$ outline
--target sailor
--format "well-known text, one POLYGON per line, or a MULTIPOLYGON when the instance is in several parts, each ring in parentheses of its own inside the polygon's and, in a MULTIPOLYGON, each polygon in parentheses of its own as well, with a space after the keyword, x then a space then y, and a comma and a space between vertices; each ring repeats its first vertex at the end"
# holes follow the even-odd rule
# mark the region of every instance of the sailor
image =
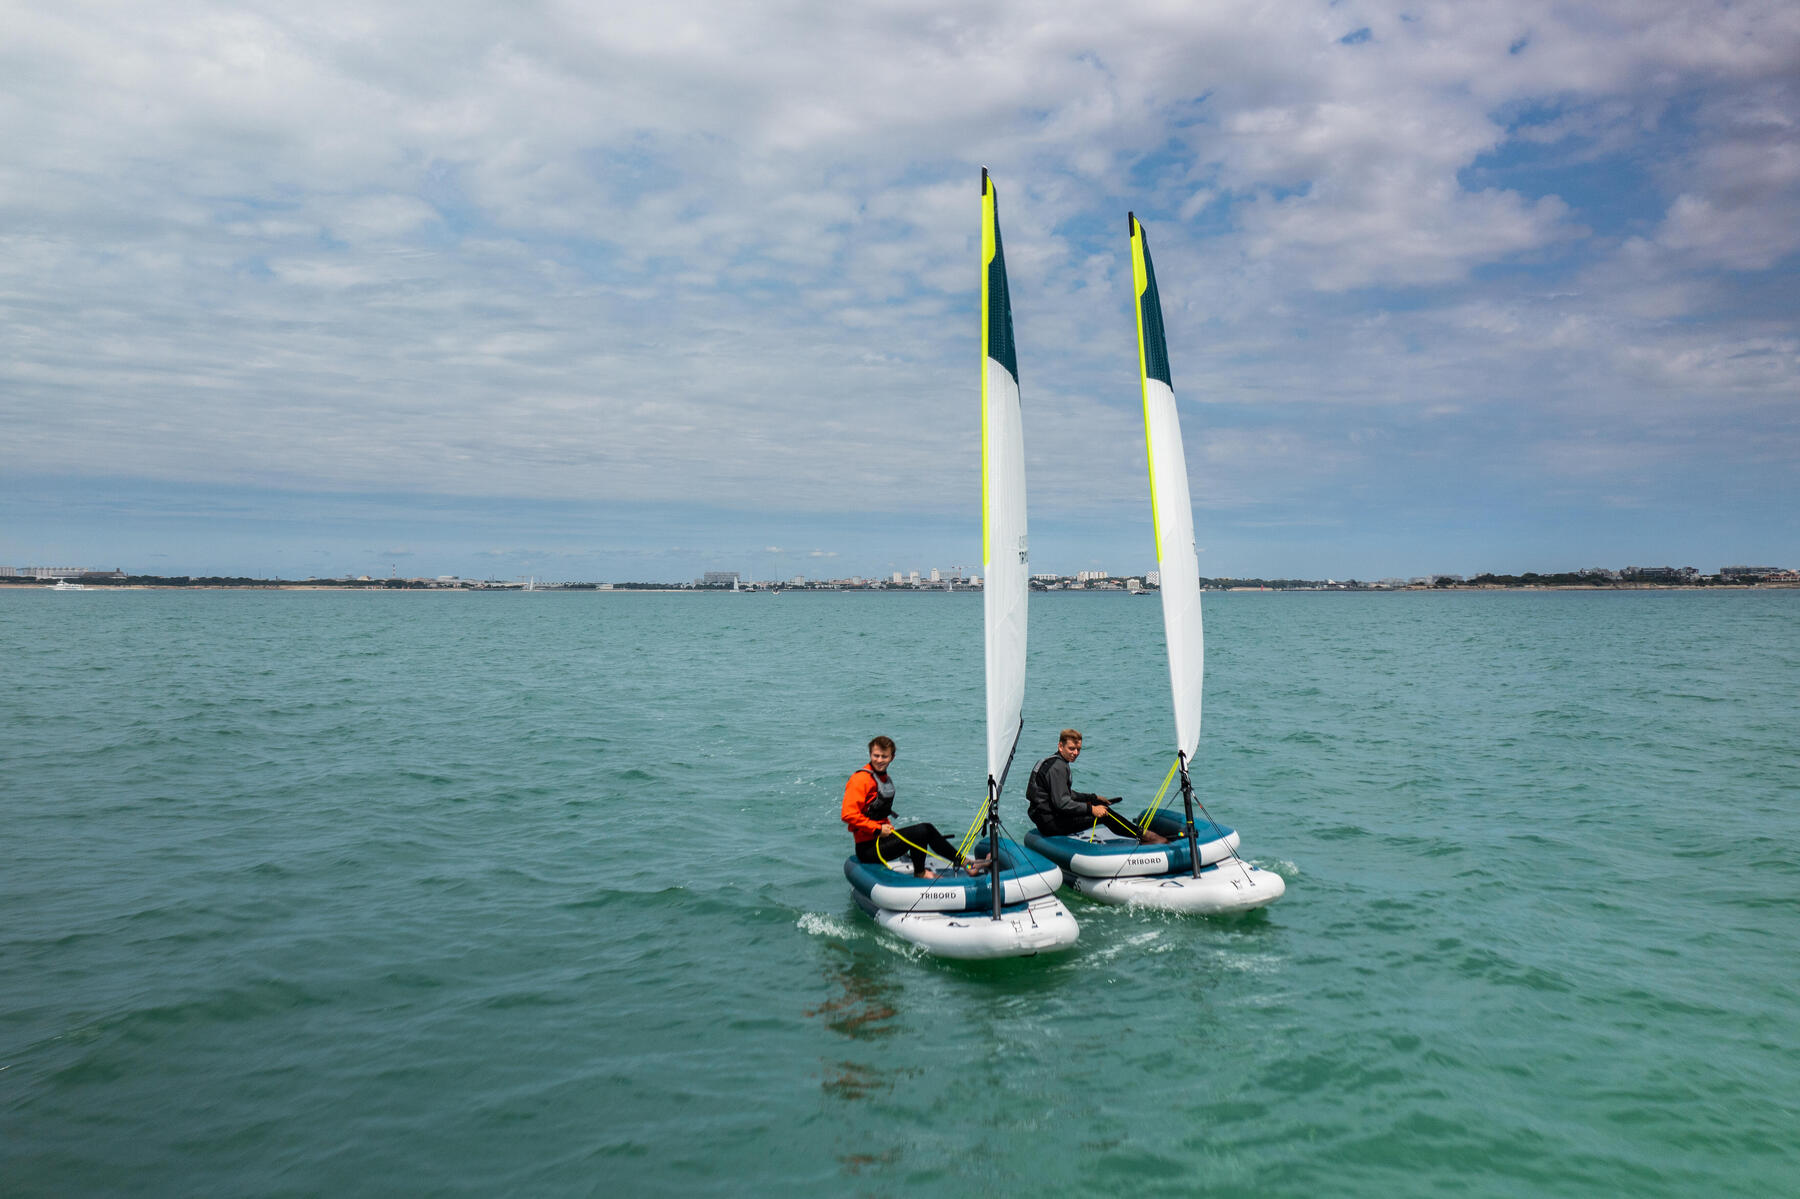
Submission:
POLYGON ((1111 802, 1096 794, 1076 792, 1072 788, 1070 767, 1082 751, 1083 735, 1075 729, 1063 729, 1060 735, 1057 753, 1040 761, 1030 774, 1026 790, 1030 818, 1039 831, 1048 836, 1067 835, 1084 832, 1102 824, 1113 831, 1147 844, 1166 844, 1169 839, 1146 828, 1141 829, 1111 810, 1111 802))
POLYGON ((927 850, 974 874, 983 871, 989 864, 988 857, 964 860, 951 843, 930 822, 920 822, 896 830, 892 822, 895 787, 887 771, 896 754, 895 741, 882 734, 868 742, 869 762, 851 775, 844 789, 841 818, 852 832, 857 860, 871 864, 888 862, 903 855, 911 858, 915 878, 936 879, 936 873, 926 867, 927 850))

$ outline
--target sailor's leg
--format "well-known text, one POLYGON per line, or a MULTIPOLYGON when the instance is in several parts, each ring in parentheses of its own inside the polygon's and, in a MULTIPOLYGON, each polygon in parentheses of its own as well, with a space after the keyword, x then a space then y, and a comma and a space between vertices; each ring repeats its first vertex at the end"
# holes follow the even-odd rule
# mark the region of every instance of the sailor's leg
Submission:
POLYGON ((1099 822, 1111 830, 1125 836, 1137 839, 1143 837, 1143 830, 1130 821, 1121 816, 1114 810, 1109 807, 1107 814, 1099 822))

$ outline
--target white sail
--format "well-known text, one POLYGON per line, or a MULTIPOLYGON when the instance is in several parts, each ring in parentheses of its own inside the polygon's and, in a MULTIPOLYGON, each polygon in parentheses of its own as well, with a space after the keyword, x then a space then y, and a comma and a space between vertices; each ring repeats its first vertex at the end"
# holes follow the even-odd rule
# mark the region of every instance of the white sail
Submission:
POLYGON ((1140 364, 1150 485, 1178 752, 1191 762, 1199 744, 1203 685, 1203 631, 1196 547, 1186 461, 1170 375, 1167 348, 1154 272, 1142 227, 1131 215, 1130 225, 1140 364))
POLYGON ((1004 783, 1018 741, 1024 693, 1029 575, 1022 420, 1010 302, 993 184, 983 169, 983 199, 981 318, 982 366, 982 491, 988 774, 997 786, 1004 783))

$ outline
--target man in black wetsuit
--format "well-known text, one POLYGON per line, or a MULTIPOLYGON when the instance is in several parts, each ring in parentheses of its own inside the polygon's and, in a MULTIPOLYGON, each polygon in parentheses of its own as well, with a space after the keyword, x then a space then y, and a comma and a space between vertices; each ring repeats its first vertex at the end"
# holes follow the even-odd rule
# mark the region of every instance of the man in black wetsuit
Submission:
POLYGON ((1103 824, 1113 831, 1148 844, 1165 844, 1169 839, 1148 829, 1141 829, 1111 810, 1110 803, 1099 795, 1072 791, 1070 767, 1082 750, 1082 734, 1074 729, 1064 729, 1060 735, 1057 753, 1041 761, 1032 771, 1026 789, 1029 816, 1038 830, 1046 835, 1068 835, 1087 831, 1097 824, 1103 824))

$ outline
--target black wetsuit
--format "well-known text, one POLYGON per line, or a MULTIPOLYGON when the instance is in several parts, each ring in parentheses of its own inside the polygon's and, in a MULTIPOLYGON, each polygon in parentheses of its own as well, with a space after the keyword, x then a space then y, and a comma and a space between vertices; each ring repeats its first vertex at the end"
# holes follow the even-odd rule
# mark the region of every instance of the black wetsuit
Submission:
MULTIPOLYGON (((1032 770, 1027 786, 1028 814, 1039 831, 1046 835, 1067 835, 1088 831, 1097 824, 1090 805, 1107 803, 1106 798, 1094 794, 1076 792, 1072 790, 1070 764, 1058 753, 1043 760, 1032 770)), ((1107 815, 1097 821, 1113 831, 1132 838, 1142 838, 1141 830, 1113 812, 1109 806, 1107 815)))

